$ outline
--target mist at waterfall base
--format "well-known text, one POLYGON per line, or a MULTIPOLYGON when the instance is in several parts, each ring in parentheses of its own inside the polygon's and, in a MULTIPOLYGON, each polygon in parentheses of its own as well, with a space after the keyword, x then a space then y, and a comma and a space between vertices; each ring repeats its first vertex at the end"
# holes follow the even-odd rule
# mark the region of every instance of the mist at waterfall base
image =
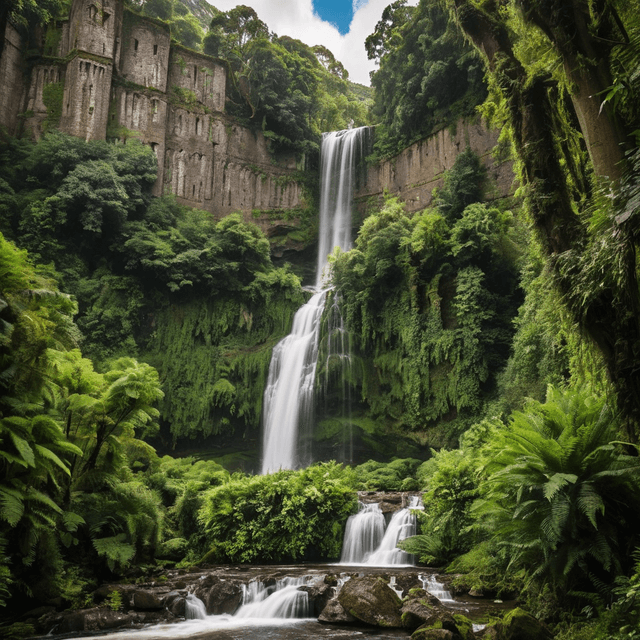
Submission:
POLYGON ((328 257, 336 247, 347 251, 351 245, 351 210, 357 160, 363 156, 367 127, 323 134, 321 150, 320 199, 318 253, 314 293, 310 300, 296 312, 291 333, 274 348, 264 395, 263 410, 264 418, 262 472, 264 474, 282 469, 294 469, 307 466, 312 462, 309 433, 313 426, 313 402, 321 318, 325 307, 328 257))

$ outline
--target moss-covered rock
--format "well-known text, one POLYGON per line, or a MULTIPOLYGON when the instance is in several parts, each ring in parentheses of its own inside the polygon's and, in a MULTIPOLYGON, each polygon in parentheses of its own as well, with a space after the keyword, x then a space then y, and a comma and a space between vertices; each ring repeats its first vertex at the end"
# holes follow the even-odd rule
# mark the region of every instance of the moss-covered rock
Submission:
POLYGON ((411 589, 407 598, 403 601, 403 605, 401 611, 401 616, 403 627, 410 629, 416 629, 423 625, 430 625, 439 619, 439 615, 444 614, 440 601, 436 598, 422 589, 411 589))
POLYGON ((319 622, 333 624, 350 624, 358 622, 358 621, 355 617, 348 613, 340 603, 336 596, 328 601, 318 618, 319 622))
POLYGON ((338 598, 339 602, 346 611, 356 618, 367 624, 384 627, 402 627, 400 611, 402 604, 399 598, 384 579, 378 576, 366 576, 359 578, 353 578, 344 584, 341 589, 338 598))
POLYGON ((473 624, 471 620, 465 616, 461 614, 453 614, 453 618, 457 627, 458 631, 464 640, 472 640, 476 637, 473 631, 473 624))
POLYGON ((553 636, 546 626, 521 608, 516 608, 506 614, 502 622, 496 625, 501 640, 550 640, 553 636))
POLYGON ((460 636, 447 629, 439 628, 425 628, 427 627, 416 630, 411 636, 411 640, 459 640, 460 636))

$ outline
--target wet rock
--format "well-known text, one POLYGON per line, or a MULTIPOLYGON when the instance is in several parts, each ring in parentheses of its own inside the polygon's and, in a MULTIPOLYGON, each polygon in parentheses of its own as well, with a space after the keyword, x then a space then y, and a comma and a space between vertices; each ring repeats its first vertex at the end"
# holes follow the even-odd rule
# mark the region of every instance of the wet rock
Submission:
POLYGON ((424 596, 420 596, 411 598, 404 603, 401 609, 401 618, 403 627, 410 629, 416 629, 421 626, 427 624, 433 624, 436 620, 439 613, 442 613, 439 601, 434 597, 427 594, 423 591, 424 596))
POLYGON ((130 626, 135 620, 135 612, 125 613, 102 608, 95 608, 93 609, 81 610, 62 615, 61 619, 55 630, 56 633, 69 633, 83 631, 97 631, 113 629, 130 626))
POLYGON ((460 636, 447 629, 439 628, 425 628, 416 630, 411 636, 411 640, 460 640, 460 636))
POLYGON ((315 616, 319 616, 333 596, 334 590, 330 585, 323 582, 319 582, 310 586, 303 586, 299 587, 299 590, 307 592, 309 605, 315 616))
POLYGON ((132 603, 133 608, 137 610, 157 610, 163 608, 162 600, 160 598, 154 591, 137 590, 133 592, 132 603))
POLYGON ((347 612, 340 603, 337 597, 332 597, 327 603, 318 618, 318 622, 333 624, 349 624, 358 622, 358 620, 347 612))
POLYGON ((401 627, 402 623, 400 614, 401 602, 396 593, 390 589, 387 582, 379 576, 366 576, 359 578, 352 578, 343 585, 338 596, 339 602, 346 611, 363 622, 374 626, 391 627, 401 627))
POLYGON ((463 616, 459 616, 453 615, 448 611, 441 607, 433 609, 431 615, 425 622, 425 624, 418 628, 412 635, 412 640, 433 640, 443 638, 452 638, 452 640, 468 640, 474 637, 471 627, 471 622, 463 616), (437 632, 430 635, 426 632, 437 632), (452 635, 441 633, 445 631, 452 635), (459 622, 456 618, 460 618, 459 622))
POLYGON ((242 602, 242 589, 239 584, 217 576, 210 575, 205 578, 194 592, 195 595, 202 600, 209 615, 232 614, 236 611, 242 602))
POLYGON ((186 601, 186 592, 172 591, 163 597, 162 602, 164 607, 176 617, 185 617, 186 601))
POLYGON ((506 614, 502 622, 495 625, 501 640, 550 640, 553 636, 546 626, 531 615, 520 608, 516 608, 506 614))

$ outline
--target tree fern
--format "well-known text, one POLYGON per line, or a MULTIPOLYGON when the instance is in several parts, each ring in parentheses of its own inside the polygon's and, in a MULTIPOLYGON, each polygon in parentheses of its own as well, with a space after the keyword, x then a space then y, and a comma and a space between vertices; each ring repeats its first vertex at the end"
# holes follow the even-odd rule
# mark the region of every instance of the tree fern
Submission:
POLYGON ((593 395, 588 389, 563 391, 550 387, 546 403, 530 402, 522 412, 514 414, 510 424, 488 446, 489 460, 486 469, 490 473, 486 485, 486 495, 474 505, 474 514, 492 530, 496 540, 513 550, 512 568, 526 567, 536 579, 551 582, 563 589, 569 589, 591 575, 610 583, 620 571, 628 548, 640 540, 640 459, 627 454, 617 440, 620 425, 604 400, 593 395), (491 510, 498 505, 500 510, 491 510))

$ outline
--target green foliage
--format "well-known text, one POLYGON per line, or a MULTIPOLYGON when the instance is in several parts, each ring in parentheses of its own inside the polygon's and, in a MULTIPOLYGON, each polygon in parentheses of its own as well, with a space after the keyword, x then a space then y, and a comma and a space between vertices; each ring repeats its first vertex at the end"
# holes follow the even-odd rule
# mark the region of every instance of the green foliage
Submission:
POLYGON ((406 7, 404 2, 394 2, 385 9, 374 33, 367 38, 366 45, 369 57, 380 59, 380 67, 372 76, 372 85, 375 91, 373 114, 382 122, 376 135, 376 153, 383 156, 393 155, 409 144, 432 133, 435 128, 455 122, 459 117, 472 115, 476 106, 486 98, 481 59, 463 39, 450 16, 438 3, 421 0, 416 8, 406 7))
POLYGON ((333 256, 334 281, 357 365, 351 367, 347 384, 358 389, 372 419, 381 419, 417 434, 421 441, 439 446, 454 444, 461 431, 479 416, 496 387, 496 374, 506 363, 513 333, 511 322, 520 299, 517 284, 518 261, 521 250, 516 239, 516 225, 511 213, 473 201, 480 197, 483 173, 477 158, 469 150, 458 157, 439 194, 438 211, 429 209, 409 215, 396 199, 388 197, 382 209, 364 220, 352 251, 333 256), (427 431, 438 425, 438 434, 427 431))
POLYGON ((300 471, 282 471, 264 476, 234 476, 230 482, 207 492, 199 517, 205 532, 205 562, 285 562, 295 560, 317 560, 334 559, 339 557, 346 520, 356 507, 353 473, 333 463, 320 463, 300 471))
POLYGON ((51 133, 35 145, 13 151, 24 167, 26 175, 14 177, 8 195, 19 207, 12 214, 11 226, 22 243, 43 260, 53 260, 66 288, 76 296, 81 311, 77 323, 85 335, 84 352, 99 363, 126 356, 146 357, 159 367, 167 397, 161 408, 174 437, 225 433, 230 436, 238 427, 258 429, 264 387, 272 345, 288 330, 293 312, 303 301, 299 280, 286 269, 274 269, 269 256, 269 242, 255 225, 245 223, 238 213, 216 222, 209 213, 182 207, 170 196, 150 200, 150 187, 155 176, 148 170, 157 163, 154 154, 138 142, 113 146, 51 133), (183 310, 176 313, 174 305, 179 303, 183 310), (166 360, 167 352, 173 354, 173 361, 166 360))
POLYGON ((419 487, 414 479, 415 472, 422 461, 410 458, 404 459, 397 458, 388 463, 384 463, 371 460, 354 468, 355 473, 358 480, 360 490, 399 491, 417 490, 419 487))
POLYGON ((251 7, 240 5, 226 12, 218 12, 213 19, 204 44, 205 53, 222 57, 229 61, 230 79, 228 85, 229 111, 238 117, 250 119, 260 124, 266 136, 275 148, 293 149, 299 152, 317 152, 321 132, 346 128, 352 123, 358 126, 368 123, 367 106, 368 96, 362 93, 361 88, 349 83, 343 65, 324 47, 310 47, 295 39, 270 33, 268 28, 251 7))
POLYGON ((511 555, 510 564, 514 569, 524 568, 532 578, 550 583, 561 592, 592 582, 596 587, 609 584, 624 571, 625 558, 637 542, 638 484, 640 477, 638 458, 625 453, 617 439, 620 425, 603 398, 594 397, 588 390, 560 391, 550 387, 545 405, 531 400, 523 411, 513 414, 510 424, 489 445, 488 477, 484 489, 484 496, 474 508, 476 515, 489 526, 495 539, 508 547, 511 555))
POLYGON ((470 529, 473 520, 470 514, 470 507, 477 494, 477 482, 476 477, 477 461, 471 453, 460 450, 448 451, 433 452, 433 457, 422 465, 418 473, 426 481, 425 492, 423 496, 424 511, 417 513, 421 534, 406 539, 399 543, 400 548, 418 556, 419 561, 429 565, 443 565, 470 549, 473 541, 473 535, 470 529), (428 467, 428 478, 424 478, 428 467))
POLYGON ((107 605, 112 611, 120 611, 122 608, 122 595, 119 590, 115 590, 110 592, 106 599, 107 605))

